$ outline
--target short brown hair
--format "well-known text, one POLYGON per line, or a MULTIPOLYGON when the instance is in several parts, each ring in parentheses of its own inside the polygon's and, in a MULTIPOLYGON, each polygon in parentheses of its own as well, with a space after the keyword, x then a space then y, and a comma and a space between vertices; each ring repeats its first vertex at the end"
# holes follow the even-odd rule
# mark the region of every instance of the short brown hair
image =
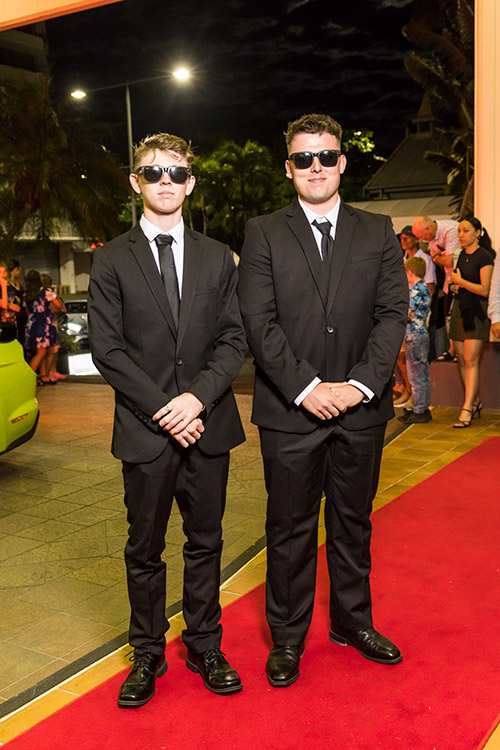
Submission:
POLYGON ((426 271, 426 262, 424 258, 415 256, 414 257, 407 259, 405 263, 405 269, 412 272, 413 274, 421 279, 425 277, 426 271))
POLYGON ((284 134, 285 136, 287 148, 289 148, 294 137, 300 133, 306 133, 315 134, 328 133, 336 137, 340 145, 342 137, 342 128, 340 124, 330 116, 321 114, 310 114, 302 116, 296 120, 288 124, 288 127, 284 134))
POLYGON ((135 146, 134 151, 134 171, 138 168, 142 159, 146 154, 157 150, 164 151, 172 151, 185 158, 190 167, 194 159, 194 154, 191 147, 191 143, 186 142, 184 139, 167 133, 160 133, 150 136, 148 136, 135 146))

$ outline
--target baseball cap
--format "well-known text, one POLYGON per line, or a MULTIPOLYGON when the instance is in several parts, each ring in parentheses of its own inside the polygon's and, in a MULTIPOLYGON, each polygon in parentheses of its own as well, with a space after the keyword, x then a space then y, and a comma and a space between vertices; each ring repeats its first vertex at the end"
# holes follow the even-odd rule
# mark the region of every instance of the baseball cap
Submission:
POLYGON ((400 234, 403 235, 414 237, 416 238, 412 230, 412 226, 410 225, 406 225, 400 232, 400 234))

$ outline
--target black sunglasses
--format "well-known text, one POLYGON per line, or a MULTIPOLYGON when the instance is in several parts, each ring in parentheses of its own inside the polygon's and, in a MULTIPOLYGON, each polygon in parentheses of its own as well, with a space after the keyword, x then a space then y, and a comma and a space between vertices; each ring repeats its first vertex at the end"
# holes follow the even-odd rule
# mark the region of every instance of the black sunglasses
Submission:
POLYGON ((297 152, 290 154, 288 158, 292 161, 297 169, 305 169, 310 168, 313 163, 314 157, 318 157, 320 164, 324 167, 335 167, 341 154, 340 150, 329 149, 315 153, 307 151, 297 152))
POLYGON ((168 174, 172 182, 178 184, 184 184, 192 174, 191 168, 182 166, 173 166, 165 167, 157 165, 140 166, 136 171, 137 175, 141 174, 146 182, 151 183, 158 183, 162 178, 164 173, 168 174))

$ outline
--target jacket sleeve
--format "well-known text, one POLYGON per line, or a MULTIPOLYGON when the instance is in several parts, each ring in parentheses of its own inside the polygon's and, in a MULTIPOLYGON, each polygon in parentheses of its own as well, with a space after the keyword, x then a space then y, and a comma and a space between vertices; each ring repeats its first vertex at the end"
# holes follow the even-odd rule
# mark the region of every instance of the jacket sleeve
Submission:
POLYGON ((247 349, 246 339, 236 294, 237 272, 230 250, 226 247, 223 257, 217 300, 217 308, 212 350, 207 359, 206 365, 194 378, 185 390, 193 394, 204 404, 208 414, 229 388, 234 379, 238 375, 247 349))
POLYGON ((92 267, 88 296, 89 335, 93 360, 98 370, 132 412, 145 424, 157 433, 160 429, 151 418, 156 411, 168 402, 169 397, 131 358, 128 353, 123 328, 123 300, 115 268, 108 258, 105 247, 96 250, 92 267))
POLYGON ((390 218, 386 216, 381 262, 379 270, 373 315, 373 325, 361 358, 351 369, 346 378, 356 380, 370 388, 376 396, 380 397, 391 377, 404 335, 406 326, 409 302, 409 292, 407 280, 404 270, 402 251, 393 230, 390 218))
POLYGON ((309 362, 296 358, 285 333, 279 322, 276 301, 270 244, 258 220, 252 219, 247 224, 241 258, 238 270, 239 274, 238 293, 241 310, 250 349, 257 363, 290 404, 311 383, 318 373, 309 362))

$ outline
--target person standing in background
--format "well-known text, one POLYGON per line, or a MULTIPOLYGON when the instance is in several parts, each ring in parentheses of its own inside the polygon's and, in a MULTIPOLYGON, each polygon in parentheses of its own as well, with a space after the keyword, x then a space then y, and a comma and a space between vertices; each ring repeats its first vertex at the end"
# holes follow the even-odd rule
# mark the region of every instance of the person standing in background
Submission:
POLYGON ((5 263, 0 262, 0 322, 6 322, 10 317, 8 290, 7 277, 7 267, 5 263))
POLYGON ((15 310, 17 330, 17 337, 21 344, 24 344, 24 334, 27 317, 26 308, 24 304, 25 287, 22 282, 21 275, 21 269, 20 262, 13 258, 7 262, 8 277, 8 290, 16 306, 15 310))
POLYGON ((38 385, 54 384, 48 376, 45 364, 48 356, 58 351, 59 345, 59 338, 52 319, 51 304, 56 301, 57 295, 49 289, 43 286, 39 272, 31 269, 26 276, 26 285, 25 302, 29 314, 26 325, 24 347, 27 352, 35 350, 30 362, 30 366, 35 372, 39 372, 38 385))
POLYGON ((424 281, 426 270, 425 260, 421 257, 414 256, 405 260, 405 266, 410 292, 410 304, 408 314, 408 321, 404 341, 407 369, 411 387, 413 404, 412 409, 405 410, 403 415, 397 419, 406 424, 428 423, 432 418, 429 408, 430 402, 430 371, 428 358, 429 350, 429 336, 427 328, 427 319, 429 314, 431 299, 431 294, 428 286, 424 281))
POLYGON ((492 341, 500 341, 500 263, 495 262, 491 280, 488 304, 488 314, 491 324, 491 336, 493 337, 492 341))
POLYGON ((450 335, 454 343, 465 393, 463 407, 454 427, 460 429, 469 427, 473 418, 480 417, 482 405, 479 395, 479 365, 484 343, 489 340, 490 322, 487 315, 489 290, 493 271, 494 259, 491 249, 491 241, 477 218, 471 217, 461 221, 458 230, 459 239, 463 249, 459 257, 457 265, 450 279, 455 295, 450 322, 450 335))
MULTIPOLYGON (((451 274, 456 265, 461 250, 461 246, 458 237, 458 222, 452 219, 440 220, 434 220, 427 216, 418 216, 412 226, 412 231, 419 241, 427 243, 430 255, 435 264, 444 271, 445 275, 442 288, 438 290, 438 295, 443 295, 443 313, 447 326, 453 297, 449 290, 449 286, 451 274)), ((438 356, 437 361, 454 361, 453 346, 448 337, 448 351, 438 356)))
MULTIPOLYGON (((57 295, 50 303, 50 307, 52 319, 51 326, 53 329, 54 338, 57 338, 58 344, 52 347, 50 351, 45 358, 42 365, 44 375, 47 376, 52 383, 56 383, 60 380, 66 380, 66 376, 57 371, 57 362, 60 345, 60 341, 58 323, 58 315, 66 311, 63 299, 57 295)), ((43 286, 48 292, 52 292, 52 277, 48 274, 41 274, 41 281, 43 286)))

